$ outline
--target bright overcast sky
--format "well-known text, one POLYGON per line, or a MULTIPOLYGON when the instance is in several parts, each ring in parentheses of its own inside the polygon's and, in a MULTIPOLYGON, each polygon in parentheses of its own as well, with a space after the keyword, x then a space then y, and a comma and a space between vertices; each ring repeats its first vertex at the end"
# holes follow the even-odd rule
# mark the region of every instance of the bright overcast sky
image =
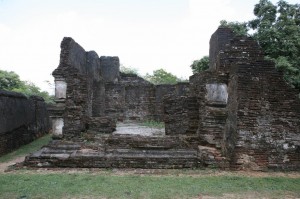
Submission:
MULTIPOLYGON (((224 19, 230 21, 248 21, 254 17, 253 12, 254 5, 260 0, 83 0, 0 0, 0 70, 14 71, 19 74, 22 80, 30 80, 44 90, 50 91, 50 87, 45 81, 53 81, 51 73, 59 65, 60 43, 65 36, 71 37, 87 51, 94 50, 101 56, 119 56, 122 65, 136 68, 140 74, 150 73, 154 70, 162 68, 180 77, 187 78, 192 74, 190 67, 192 61, 208 54, 209 50, 209 40, 211 35, 218 27, 220 20, 224 19)), ((289 3, 298 3, 298 0, 288 0, 289 3)), ((272 0, 273 4, 278 1, 272 0)))

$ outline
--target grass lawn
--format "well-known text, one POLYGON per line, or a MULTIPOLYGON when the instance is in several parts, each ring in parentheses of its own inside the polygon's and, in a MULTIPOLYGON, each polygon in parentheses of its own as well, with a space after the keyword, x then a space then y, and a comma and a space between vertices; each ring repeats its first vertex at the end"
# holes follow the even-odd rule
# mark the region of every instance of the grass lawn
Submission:
MULTIPOLYGON (((152 198, 157 199, 172 198, 211 198, 220 197, 224 194, 223 198, 300 198, 300 176, 297 172, 295 176, 283 173, 282 176, 265 173, 256 176, 237 173, 239 172, 223 172, 216 170, 178 170, 164 171, 160 174, 149 174, 146 172, 140 174, 124 171, 120 174, 114 170, 101 170, 101 172, 87 169, 83 170, 70 170, 66 169, 60 170, 31 170, 23 169, 14 171, 0 173, 0 198, 18 198, 22 199, 41 198, 138 198, 152 198)), ((24 147, 23 147, 11 154, 0 158, 1 163, 10 160, 36 150, 46 143, 50 140, 50 136, 46 136, 24 147)))
POLYGON ((281 177, 274 177, 262 178, 231 176, 192 177, 186 176, 177 177, 175 176, 118 176, 111 175, 75 174, 22 174, 0 174, 0 198, 81 198, 85 197, 94 198, 155 198, 159 199, 168 198, 195 198, 200 195, 206 195, 217 196, 226 193, 232 193, 240 195, 244 193, 260 193, 268 196, 272 198, 284 198, 287 194, 294 197, 300 197, 300 179, 292 179, 281 177))

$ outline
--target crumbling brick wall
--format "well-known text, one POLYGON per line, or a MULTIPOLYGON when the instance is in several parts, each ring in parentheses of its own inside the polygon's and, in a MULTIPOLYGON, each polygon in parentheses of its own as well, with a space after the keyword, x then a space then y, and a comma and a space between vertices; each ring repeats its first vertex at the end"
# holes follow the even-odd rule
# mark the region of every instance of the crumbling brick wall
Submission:
POLYGON ((168 135, 173 135, 186 134, 189 126, 188 111, 188 97, 186 96, 178 96, 174 94, 169 94, 171 95, 167 95, 164 99, 164 110, 165 134, 168 135))
POLYGON ((103 96, 105 99, 105 107, 104 114, 109 116, 115 118, 120 121, 124 120, 124 115, 125 95, 125 88, 122 84, 118 83, 106 83, 105 86, 105 95, 103 96))
POLYGON ((242 36, 232 37, 231 31, 224 28, 219 28, 214 34, 211 40, 222 37, 231 38, 227 40, 227 44, 218 44, 218 40, 212 42, 215 46, 210 47, 221 46, 216 57, 215 53, 211 59, 215 61, 211 70, 228 76, 228 101, 227 108, 228 112, 224 132, 224 139, 223 152, 230 161, 230 167, 238 169, 250 169, 261 170, 270 168, 275 169, 300 169, 300 153, 299 149, 300 145, 300 101, 295 90, 288 86, 283 78, 283 74, 275 69, 274 63, 265 61, 263 53, 257 42, 251 38, 242 36), (228 33, 228 37, 223 35, 228 33))
MULTIPOLYGON (((208 143, 208 145, 213 145, 216 147, 220 148, 222 144, 224 129, 227 117, 227 101, 228 93, 227 89, 228 77, 226 74, 221 73, 217 73, 209 71, 204 71, 190 77, 191 92, 190 96, 196 98, 198 104, 196 107, 198 112, 198 116, 193 116, 194 123, 190 123, 191 127, 195 129, 195 118, 198 119, 197 129, 197 133, 199 137, 208 143)), ((191 110, 193 114, 196 111, 191 110)))
MULTIPOLYGON (((163 97, 169 94, 177 96, 183 96, 188 94, 188 83, 182 83, 175 85, 158 85, 156 86, 136 75, 120 73, 119 68, 120 65, 118 57, 110 57, 102 56, 99 58, 95 51, 87 52, 71 38, 63 38, 61 45, 61 53, 59 66, 53 73, 55 80, 66 87, 66 91, 65 97, 57 97, 57 107, 51 109, 52 117, 61 125, 63 125, 63 130, 58 130, 58 132, 63 132, 63 137, 68 139, 81 137, 81 134, 93 126, 98 128, 102 121, 112 121, 108 118, 100 118, 96 119, 93 117, 109 117, 116 121, 136 120, 137 121, 151 120, 164 121, 164 110, 163 97), (95 123, 99 121, 99 125, 95 123)), ((64 96, 60 92, 57 96, 64 96)))
POLYGON ((80 134, 85 128, 84 118, 89 115, 89 108, 88 108, 90 100, 91 99, 88 92, 90 90, 88 84, 87 69, 86 65, 87 61, 86 53, 84 49, 79 45, 71 38, 64 38, 61 44, 61 48, 60 63, 57 69, 53 73, 54 78, 63 78, 67 85, 65 103, 65 110, 63 114, 64 124, 63 128, 65 137, 70 137, 79 136, 80 134))
POLYGON ((119 79, 115 82, 110 82, 105 84, 105 95, 102 97, 105 97, 105 114, 115 118, 120 121, 133 120, 145 120, 150 117, 152 109, 151 108, 151 102, 153 94, 154 89, 153 85, 141 78, 134 74, 127 74, 121 73, 119 79))
POLYGON ((232 64, 239 63, 248 63, 256 61, 259 61, 264 59, 264 55, 262 50, 258 44, 253 38, 244 36, 237 36, 233 38, 232 38, 227 45, 225 45, 218 55, 217 58, 215 66, 217 71, 228 74, 230 72, 230 68, 232 64))
POLYGON ((226 45, 227 45, 231 42, 229 41, 234 38, 234 34, 232 30, 228 28, 224 28, 220 27, 214 34, 213 33, 209 42, 210 49, 209 50, 209 66, 210 70, 217 70, 217 62, 219 54, 222 53, 222 52, 226 45))
POLYGON ((166 135, 172 135, 187 134, 189 126, 189 107, 190 109, 189 103, 190 98, 188 97, 189 93, 189 83, 181 82, 183 83, 178 83, 174 85, 160 85, 155 88, 159 88, 158 93, 161 94, 156 96, 157 115, 162 118, 165 124, 165 131, 166 135), (163 112, 163 116, 162 113, 160 113, 163 112))
POLYGON ((155 85, 134 74, 128 74, 120 73, 120 78, 118 82, 111 82, 105 84, 105 114, 109 115, 116 118, 120 121, 132 120, 139 121, 151 120, 160 121, 164 121, 164 104, 163 100, 165 96, 171 94, 175 96, 182 96, 187 95, 188 91, 188 83, 181 83, 174 85, 170 85, 166 84, 162 85, 155 85))
POLYGON ((29 143, 39 137, 48 133, 50 129, 49 118, 47 110, 46 104, 42 98, 34 96, 28 98, 22 94, 13 92, 3 91, 1 89, 0 94, 0 155, 7 153, 25 144, 29 143))
POLYGON ((120 72, 120 62, 118 57, 114 56, 113 57, 107 56, 101 56, 100 59, 100 73, 101 77, 104 81, 105 82, 118 82, 120 75, 119 70, 120 72))
MULTIPOLYGON (((103 57, 99 58, 96 52, 92 51, 87 52, 71 38, 67 37, 62 40, 61 49, 60 62, 58 68, 53 73, 54 79, 63 79, 66 83, 66 90, 65 99, 56 99, 58 103, 57 106, 63 107, 63 115, 61 116, 63 119, 63 136, 66 138, 77 138, 81 136, 81 133, 86 131, 91 126, 99 126, 94 123, 97 121, 105 121, 91 117, 98 117, 102 116, 105 104, 103 98, 105 81, 109 81, 107 76, 103 76, 107 79, 103 78, 101 73, 106 74, 114 73, 110 70, 106 70, 100 67, 111 67, 107 62, 107 60, 114 60, 114 65, 118 65, 118 58, 112 57, 103 57)), ((111 121, 109 118, 107 121, 111 121)))
POLYGON ((125 120, 138 120, 142 121, 151 120, 153 119, 154 109, 154 103, 153 105, 154 97, 154 89, 153 85, 127 85, 125 88, 125 111, 124 109, 125 115, 125 120))
MULTIPOLYGON (((164 110, 170 106, 166 107, 166 106, 168 102, 164 102, 164 97, 165 97, 173 94, 175 98, 178 95, 175 95, 176 91, 176 87, 173 85, 166 84, 162 85, 156 85, 155 88, 155 120, 160 121, 164 121, 166 116, 163 115, 169 113, 164 110)), ((165 128, 168 128, 168 124, 167 127, 165 128)))
POLYGON ((238 64, 232 68, 231 74, 236 96, 234 102, 236 106, 235 110, 231 113, 235 115, 236 121, 233 122, 236 130, 230 136, 234 154, 231 158, 232 167, 238 168, 265 169, 296 169, 300 167, 300 101, 295 90, 289 87, 283 79, 283 74, 275 70, 274 63, 266 61, 258 61, 252 63, 238 64))

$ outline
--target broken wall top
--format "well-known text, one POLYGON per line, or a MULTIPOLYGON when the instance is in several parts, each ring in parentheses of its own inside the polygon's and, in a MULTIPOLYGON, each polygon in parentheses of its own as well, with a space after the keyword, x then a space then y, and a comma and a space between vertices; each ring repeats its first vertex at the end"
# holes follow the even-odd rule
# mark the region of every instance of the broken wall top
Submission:
POLYGON ((211 37, 210 42, 210 52, 209 59, 210 63, 209 68, 212 71, 216 71, 227 73, 229 72, 231 64, 234 63, 248 63, 258 61, 264 61, 264 54, 262 50, 257 41, 255 41, 252 37, 242 36, 236 36, 230 28, 223 27, 219 27, 211 37))
POLYGON ((119 58, 117 57, 102 56, 99 58, 98 54, 94 51, 90 51, 86 52, 83 48, 70 37, 64 37, 61 43, 61 47, 60 62, 58 68, 54 70, 52 74, 55 78, 64 77, 71 71, 84 75, 87 75, 94 80, 99 80, 101 79, 105 81, 113 81, 119 77, 119 58))

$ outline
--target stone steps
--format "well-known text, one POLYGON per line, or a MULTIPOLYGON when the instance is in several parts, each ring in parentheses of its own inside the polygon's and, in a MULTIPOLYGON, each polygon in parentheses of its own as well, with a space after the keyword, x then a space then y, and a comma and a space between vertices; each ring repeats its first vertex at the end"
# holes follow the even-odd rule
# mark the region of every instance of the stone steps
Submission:
POLYGON ((171 136, 157 137, 141 136, 119 135, 104 135, 92 141, 87 141, 75 142, 59 140, 54 140, 39 151, 26 157, 24 165, 32 167, 44 167, 53 168, 57 167, 100 168, 133 168, 156 169, 164 169, 197 168, 209 165, 218 164, 217 158, 220 158, 220 153, 213 147, 200 147, 199 142, 199 138, 195 136, 171 136))
POLYGON ((116 149, 109 149, 105 151, 89 149, 82 149, 76 150, 72 149, 68 150, 57 149, 45 147, 39 151, 25 158, 25 166, 46 168, 61 167, 96 168, 134 168, 157 169, 168 169, 191 168, 195 168, 200 166, 197 150, 186 149, 176 150, 170 150, 160 149, 156 150, 150 149, 126 149, 122 148, 116 149))
POLYGON ((174 149, 197 149, 198 145, 201 141, 199 137, 197 136, 146 136, 118 135, 110 135, 108 136, 104 135, 102 136, 94 139, 92 144, 90 145, 96 144, 94 145, 99 145, 100 142, 102 146, 109 146, 109 148, 128 148, 133 149, 131 148, 138 149, 174 149))

